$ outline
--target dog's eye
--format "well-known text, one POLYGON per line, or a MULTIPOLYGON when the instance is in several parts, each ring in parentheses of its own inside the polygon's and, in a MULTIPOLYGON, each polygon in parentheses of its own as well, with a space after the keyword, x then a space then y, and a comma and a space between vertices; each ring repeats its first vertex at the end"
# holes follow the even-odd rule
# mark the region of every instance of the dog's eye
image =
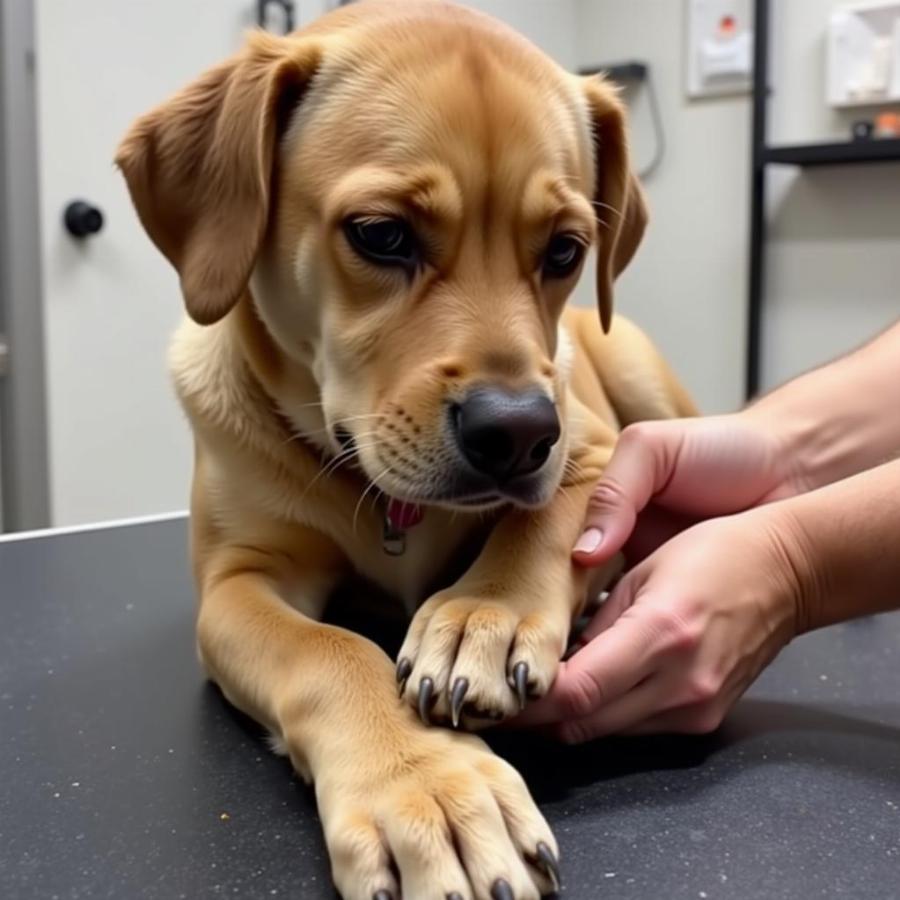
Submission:
POLYGON ((554 236, 551 240, 545 253, 543 264, 543 272, 545 276, 553 278, 562 278, 571 274, 580 263, 585 251, 585 246, 580 240, 569 234, 562 233, 554 236))
POLYGON ((400 219, 368 216, 352 218, 345 222, 344 229, 348 240, 353 248, 366 259, 379 265, 392 266, 410 266, 417 262, 418 250, 414 234, 408 223, 400 219))

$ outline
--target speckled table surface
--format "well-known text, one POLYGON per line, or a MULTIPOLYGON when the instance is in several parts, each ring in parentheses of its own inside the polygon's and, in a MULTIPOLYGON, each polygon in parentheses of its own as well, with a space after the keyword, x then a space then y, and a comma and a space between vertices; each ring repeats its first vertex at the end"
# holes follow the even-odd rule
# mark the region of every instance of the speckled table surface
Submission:
MULTIPOLYGON (((284 761, 269 754, 253 725, 234 712, 202 678, 194 657, 192 630, 193 602, 185 551, 185 524, 181 520, 0 544, 0 898, 68 898, 289 897, 334 900, 312 798, 284 761)), ((797 640, 767 671, 717 734, 705 738, 613 739, 574 749, 550 746, 509 734, 493 743, 521 768, 561 841, 566 899, 600 898, 884 898, 900 897, 900 614, 835 627, 797 640)))

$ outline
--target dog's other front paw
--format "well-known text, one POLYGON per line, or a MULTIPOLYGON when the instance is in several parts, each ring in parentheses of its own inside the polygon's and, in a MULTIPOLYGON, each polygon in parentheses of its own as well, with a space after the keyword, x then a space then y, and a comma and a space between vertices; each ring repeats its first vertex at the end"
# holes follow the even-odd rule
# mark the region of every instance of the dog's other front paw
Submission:
POLYGON ((565 647, 570 624, 567 610, 554 612, 551 604, 536 604, 531 611, 523 612, 514 605, 454 595, 445 592, 430 598, 417 612, 398 656, 397 675, 401 694, 418 712, 423 721, 448 720, 456 727, 462 720, 467 727, 478 727, 517 714, 529 698, 542 696, 552 683, 565 647))
POLYGON ((478 737, 438 729, 426 729, 416 724, 393 735, 381 735, 385 745, 331 755, 325 772, 317 774, 316 791, 336 886, 346 900, 533 900, 559 889, 558 849, 551 831, 532 800, 520 775, 505 761, 495 756, 478 737))

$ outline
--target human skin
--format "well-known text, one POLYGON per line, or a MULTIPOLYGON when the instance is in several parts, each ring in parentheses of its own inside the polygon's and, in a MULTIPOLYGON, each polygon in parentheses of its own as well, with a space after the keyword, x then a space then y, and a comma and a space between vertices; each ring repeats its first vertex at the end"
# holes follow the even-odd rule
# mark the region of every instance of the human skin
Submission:
POLYGON ((898 605, 900 518, 900 421, 892 401, 900 373, 900 323, 857 351, 791 382, 736 414, 699 419, 644 423, 627 428, 595 493, 574 558, 583 565, 601 565, 622 549, 630 567, 582 635, 580 649, 562 665, 551 691, 516 720, 517 724, 544 725, 571 743, 614 732, 704 732, 713 730, 758 674, 796 634, 898 605))

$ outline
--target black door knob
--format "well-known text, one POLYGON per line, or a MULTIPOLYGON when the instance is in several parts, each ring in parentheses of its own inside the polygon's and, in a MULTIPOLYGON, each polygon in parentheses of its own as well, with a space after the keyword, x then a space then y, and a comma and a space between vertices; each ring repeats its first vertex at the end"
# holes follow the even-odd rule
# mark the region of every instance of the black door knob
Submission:
POLYGON ((104 220, 102 212, 96 207, 85 201, 77 200, 69 203, 64 212, 64 224, 69 233, 74 237, 81 238, 99 232, 102 228, 104 220))

